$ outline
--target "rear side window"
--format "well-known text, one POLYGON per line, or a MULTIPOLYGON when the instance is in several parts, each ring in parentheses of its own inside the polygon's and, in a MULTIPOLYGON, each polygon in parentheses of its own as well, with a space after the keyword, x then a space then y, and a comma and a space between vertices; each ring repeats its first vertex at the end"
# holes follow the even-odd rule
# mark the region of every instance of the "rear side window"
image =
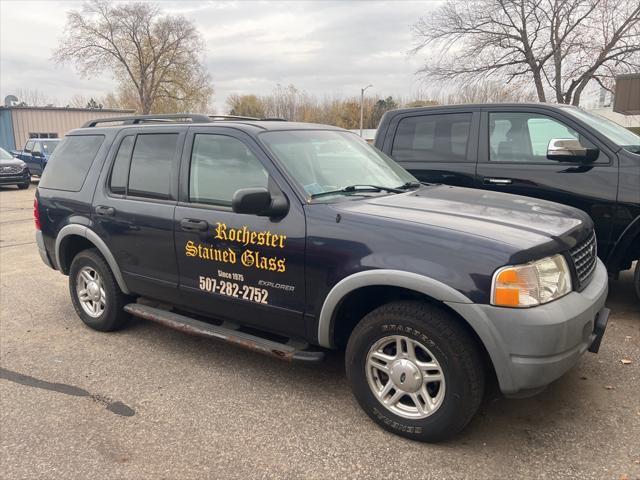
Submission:
POLYGON ((77 191, 81 189, 92 164, 104 140, 104 135, 77 135, 75 136, 67 136, 62 140, 49 160, 40 183, 40 187, 68 191, 77 191))
POLYGON ((466 157, 471 121, 471 113, 462 113, 458 114, 449 114, 406 117, 399 122, 392 150, 392 157, 398 161, 456 162, 466 161, 466 157))
POLYGON ((173 162, 176 157, 176 150, 178 138, 178 134, 139 134, 136 139, 130 166, 127 194, 149 198, 166 199, 170 198, 170 190, 173 162))

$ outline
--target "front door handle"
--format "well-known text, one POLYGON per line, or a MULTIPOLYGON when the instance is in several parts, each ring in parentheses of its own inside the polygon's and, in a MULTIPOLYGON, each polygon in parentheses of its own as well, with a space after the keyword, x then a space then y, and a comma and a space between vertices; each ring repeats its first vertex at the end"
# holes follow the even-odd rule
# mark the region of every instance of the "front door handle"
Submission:
POLYGON ((115 213, 115 209, 112 207, 98 205, 98 206, 95 207, 95 213, 100 216, 113 216, 115 213))
POLYGON ((207 221, 201 220, 186 218, 180 221, 180 224, 183 231, 197 232, 198 231, 206 231, 209 226, 207 221))
POLYGON ((497 178, 485 177, 484 179, 484 183, 486 184, 499 185, 508 185, 512 184, 512 179, 506 178, 497 178))

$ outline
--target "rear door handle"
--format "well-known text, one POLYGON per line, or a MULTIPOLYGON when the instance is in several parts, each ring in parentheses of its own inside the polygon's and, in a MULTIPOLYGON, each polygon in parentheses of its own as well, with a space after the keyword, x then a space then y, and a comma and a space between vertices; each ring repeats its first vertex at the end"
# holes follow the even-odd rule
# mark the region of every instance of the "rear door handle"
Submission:
POLYGON ((187 218, 180 220, 180 224, 183 231, 189 231, 193 232, 202 231, 206 231, 209 226, 208 222, 201 220, 187 218))
POLYGON ((484 183, 486 184, 501 185, 508 185, 512 184, 512 179, 506 178, 497 178, 485 177, 484 179, 484 183))
POLYGON ((100 216, 112 216, 115 214, 115 210, 113 207, 103 206, 100 205, 95 207, 95 213, 100 216))

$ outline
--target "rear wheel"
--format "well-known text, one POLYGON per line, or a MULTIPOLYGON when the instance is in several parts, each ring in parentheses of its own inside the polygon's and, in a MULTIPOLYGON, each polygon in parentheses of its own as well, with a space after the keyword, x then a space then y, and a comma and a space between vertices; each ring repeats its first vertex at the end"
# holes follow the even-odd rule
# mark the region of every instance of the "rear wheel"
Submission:
POLYGON ((101 331, 112 331, 123 327, 130 316, 122 308, 129 302, 129 298, 120 290, 114 277, 107 263, 96 249, 83 250, 75 256, 72 262, 69 273, 69 287, 72 300, 76 312, 83 322, 93 329, 101 331))
POLYGON ((345 358, 347 375, 356 398, 363 409, 378 424, 390 432, 418 441, 441 441, 454 435, 464 428, 478 410, 484 392, 485 376, 482 358, 475 340, 453 315, 437 307, 422 302, 402 301, 384 305, 364 317, 351 334, 348 344, 345 358))

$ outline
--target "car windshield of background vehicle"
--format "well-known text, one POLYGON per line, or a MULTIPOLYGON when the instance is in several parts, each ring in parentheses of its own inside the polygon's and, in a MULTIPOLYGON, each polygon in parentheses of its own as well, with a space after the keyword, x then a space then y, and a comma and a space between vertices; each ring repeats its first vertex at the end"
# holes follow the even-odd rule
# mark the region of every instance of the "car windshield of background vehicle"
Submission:
POLYGON ((14 158, 13 156, 3 149, 0 148, 0 160, 10 160, 14 158))
POLYGON ((567 113, 581 120, 600 132, 616 144, 628 151, 635 154, 640 154, 640 136, 618 124, 602 116, 587 112, 577 107, 566 108, 567 113))
POLYGON ((42 148, 43 152, 49 154, 53 153, 53 152, 59 143, 60 142, 54 141, 42 141, 42 148))
POLYGON ((418 182, 415 178, 391 159, 349 132, 320 130, 300 130, 298 131, 274 131, 262 133, 260 138, 277 158, 292 177, 302 186, 309 197, 316 196, 325 192, 333 192, 337 195, 363 194, 362 190, 358 189, 340 192, 340 190, 353 185, 373 185, 385 188, 397 188, 407 183, 418 182))

